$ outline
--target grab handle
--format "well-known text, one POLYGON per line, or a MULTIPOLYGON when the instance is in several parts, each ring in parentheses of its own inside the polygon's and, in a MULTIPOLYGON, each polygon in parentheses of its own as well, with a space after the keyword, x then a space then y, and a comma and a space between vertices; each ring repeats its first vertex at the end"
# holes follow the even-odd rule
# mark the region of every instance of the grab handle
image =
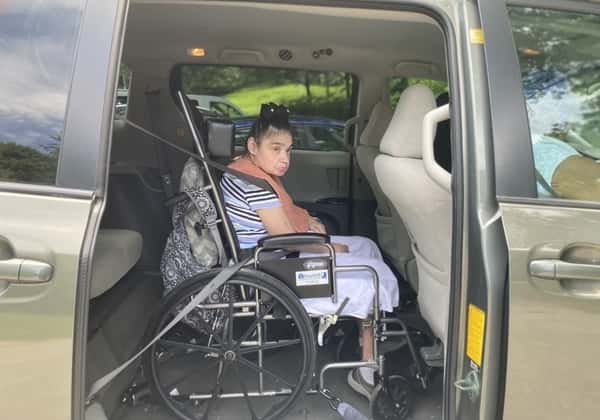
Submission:
POLYGON ((530 275, 539 278, 551 280, 596 280, 600 281, 600 265, 594 264, 571 263, 555 259, 542 259, 530 261, 529 270, 530 275))

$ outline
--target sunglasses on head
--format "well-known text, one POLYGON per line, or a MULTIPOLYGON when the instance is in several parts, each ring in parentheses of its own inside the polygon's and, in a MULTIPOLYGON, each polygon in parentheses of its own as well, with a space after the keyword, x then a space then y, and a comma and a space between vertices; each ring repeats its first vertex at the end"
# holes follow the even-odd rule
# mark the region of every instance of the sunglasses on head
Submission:
POLYGON ((274 103, 268 103, 266 104, 262 104, 261 107, 260 116, 263 117, 267 117, 267 118, 277 114, 283 113, 284 114, 289 114, 289 109, 284 105, 278 105, 274 103))

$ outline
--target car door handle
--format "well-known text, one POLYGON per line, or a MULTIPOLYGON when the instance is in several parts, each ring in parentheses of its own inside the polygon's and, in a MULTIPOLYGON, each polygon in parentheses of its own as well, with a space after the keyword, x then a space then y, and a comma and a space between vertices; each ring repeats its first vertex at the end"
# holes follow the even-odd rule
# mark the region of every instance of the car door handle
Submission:
POLYGON ((19 258, 10 258, 12 259, 0 260, 0 281, 3 280, 10 283, 23 284, 34 284, 47 282, 52 278, 53 270, 53 265, 43 262, 34 260, 19 258))
POLYGON ((600 280, 600 265, 594 264, 572 263, 563 261, 556 259, 540 259, 529 262, 529 271, 530 275, 541 279, 558 280, 600 280))

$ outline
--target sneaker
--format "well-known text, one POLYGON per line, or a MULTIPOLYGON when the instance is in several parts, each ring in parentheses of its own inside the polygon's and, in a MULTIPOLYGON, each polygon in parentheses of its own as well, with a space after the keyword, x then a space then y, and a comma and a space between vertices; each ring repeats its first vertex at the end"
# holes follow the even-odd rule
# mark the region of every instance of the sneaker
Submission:
POLYGON ((358 367, 349 371, 347 379, 349 385, 353 390, 369 399, 370 399, 373 393, 375 387, 367 382, 362 376, 358 367))

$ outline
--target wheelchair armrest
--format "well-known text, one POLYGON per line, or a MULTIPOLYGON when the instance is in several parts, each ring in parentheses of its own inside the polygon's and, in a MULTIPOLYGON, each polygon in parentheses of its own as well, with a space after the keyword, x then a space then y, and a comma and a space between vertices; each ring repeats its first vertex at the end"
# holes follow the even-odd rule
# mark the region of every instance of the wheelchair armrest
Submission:
POLYGON ((286 248, 298 246, 313 245, 323 245, 331 243, 328 235, 317 233, 293 233, 291 234, 287 234, 268 236, 263 238, 258 241, 258 247, 271 249, 276 248, 286 248))

